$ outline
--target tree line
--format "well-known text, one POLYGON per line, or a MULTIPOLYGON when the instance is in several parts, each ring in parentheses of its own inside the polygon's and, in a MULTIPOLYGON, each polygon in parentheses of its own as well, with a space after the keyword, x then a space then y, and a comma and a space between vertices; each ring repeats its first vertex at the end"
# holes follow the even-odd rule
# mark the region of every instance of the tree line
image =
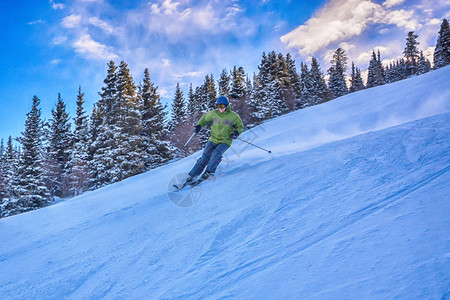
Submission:
MULTIPOLYGON (((21 147, 15 147, 11 136, 5 144, 2 139, 0 146, 0 218, 47 206, 56 199, 75 196, 85 191, 96 189, 157 167, 201 149, 207 138, 209 132, 201 132, 194 143, 184 150, 183 145, 192 133, 194 125, 203 113, 215 108, 215 101, 219 95, 226 95, 231 101, 233 110, 240 114, 247 130, 267 120, 296 110, 326 102, 349 93, 393 82, 428 72, 433 67, 418 48, 417 35, 412 31, 407 35, 403 58, 386 66, 382 65, 380 52, 373 51, 368 67, 368 77, 365 84, 361 76, 361 70, 352 62, 348 77, 348 59, 344 50, 338 47, 325 76, 317 59, 312 57, 310 65, 301 62, 298 72, 292 55, 273 52, 263 53, 257 72, 250 77, 241 66, 228 71, 224 68, 216 81, 213 74, 206 75, 203 84, 194 88, 191 83, 186 97, 177 83, 169 115, 167 106, 162 104, 157 85, 151 81, 149 70, 145 69, 142 82, 136 84, 126 63, 122 61, 118 66, 112 61, 108 63, 108 70, 99 94, 100 98, 94 105, 92 112, 88 115, 84 107, 85 102, 84 95, 80 86, 76 99, 76 114, 72 120, 60 95, 48 121, 42 120, 39 97, 33 96, 31 111, 27 115, 24 132, 17 140, 21 147)), ((450 64, 450 32, 448 20, 444 19, 441 25, 434 54, 434 69, 450 64)))

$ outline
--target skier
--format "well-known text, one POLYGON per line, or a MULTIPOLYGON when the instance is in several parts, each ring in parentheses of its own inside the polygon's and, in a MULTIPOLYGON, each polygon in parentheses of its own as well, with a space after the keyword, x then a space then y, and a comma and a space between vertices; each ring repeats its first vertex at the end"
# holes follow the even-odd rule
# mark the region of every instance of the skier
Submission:
POLYGON ((198 183, 209 178, 209 177, 213 175, 222 159, 224 152, 232 145, 232 140, 237 138, 242 133, 244 126, 242 121, 239 115, 231 110, 230 104, 228 98, 224 96, 220 96, 216 101, 217 108, 203 115, 194 128, 194 132, 197 134, 205 125, 210 125, 211 131, 210 137, 203 151, 202 155, 198 160, 190 172, 185 184, 183 185, 198 183), (194 181, 203 171, 206 166, 206 169, 198 181, 194 181))

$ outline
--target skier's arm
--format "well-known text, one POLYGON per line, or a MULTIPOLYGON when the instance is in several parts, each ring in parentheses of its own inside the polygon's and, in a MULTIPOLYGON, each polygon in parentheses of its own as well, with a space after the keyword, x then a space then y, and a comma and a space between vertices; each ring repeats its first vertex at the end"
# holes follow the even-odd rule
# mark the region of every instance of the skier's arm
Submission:
POLYGON ((197 122, 196 126, 198 126, 198 125, 202 127, 206 126, 210 121, 211 123, 211 115, 209 111, 208 113, 207 113, 201 117, 199 121, 197 122))
POLYGON ((242 121, 239 115, 236 114, 236 118, 234 124, 234 126, 235 130, 236 130, 241 134, 244 128, 243 122, 242 121))

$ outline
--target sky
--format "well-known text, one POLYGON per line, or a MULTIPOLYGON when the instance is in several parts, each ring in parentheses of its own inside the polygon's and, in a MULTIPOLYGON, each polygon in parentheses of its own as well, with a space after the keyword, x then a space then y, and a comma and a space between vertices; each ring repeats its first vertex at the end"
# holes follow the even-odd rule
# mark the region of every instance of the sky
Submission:
POLYGON ((18 137, 24 129, 26 114, 30 111, 33 95, 41 99, 42 118, 49 119, 60 93, 71 116, 75 116, 76 98, 79 86, 85 94, 85 109, 90 113, 106 78, 107 63, 112 60, 117 64, 123 60, 128 64, 136 83, 141 81, 146 67, 164 102, 170 105, 177 82, 186 95, 191 83, 194 87, 200 85, 207 74, 213 74, 217 81, 222 69, 230 70, 235 66, 242 66, 249 75, 257 72, 262 53, 272 51, 292 54, 298 66, 302 61, 309 63, 312 57, 317 57, 325 73, 333 53, 338 46, 345 50, 349 59, 363 70, 367 68, 371 51, 376 48, 385 62, 402 57, 407 32, 413 31, 419 35, 419 48, 431 57, 442 18, 450 18, 450 0, 334 0, 284 1, 276 0, 250 1, 228 0, 51 0, 47 1, 17 0, 0 2, 0 35, 2 39, 0 53, 0 138, 6 140, 9 136, 18 137))

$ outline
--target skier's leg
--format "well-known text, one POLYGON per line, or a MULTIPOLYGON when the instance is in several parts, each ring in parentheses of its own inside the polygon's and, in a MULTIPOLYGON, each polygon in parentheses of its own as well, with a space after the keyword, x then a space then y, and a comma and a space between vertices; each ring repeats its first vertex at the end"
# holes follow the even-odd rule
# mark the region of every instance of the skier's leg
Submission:
POLYGON ((210 160, 212 154, 218 145, 209 141, 208 141, 203 151, 203 152, 202 156, 198 159, 196 163, 192 169, 189 173, 189 176, 194 177, 195 177, 201 174, 206 166, 210 160))
POLYGON ((208 164, 207 165, 206 172, 212 173, 216 173, 215 172, 218 166, 222 159, 224 152, 230 147, 226 144, 218 144, 214 151, 212 152, 211 159, 210 159, 208 164))

